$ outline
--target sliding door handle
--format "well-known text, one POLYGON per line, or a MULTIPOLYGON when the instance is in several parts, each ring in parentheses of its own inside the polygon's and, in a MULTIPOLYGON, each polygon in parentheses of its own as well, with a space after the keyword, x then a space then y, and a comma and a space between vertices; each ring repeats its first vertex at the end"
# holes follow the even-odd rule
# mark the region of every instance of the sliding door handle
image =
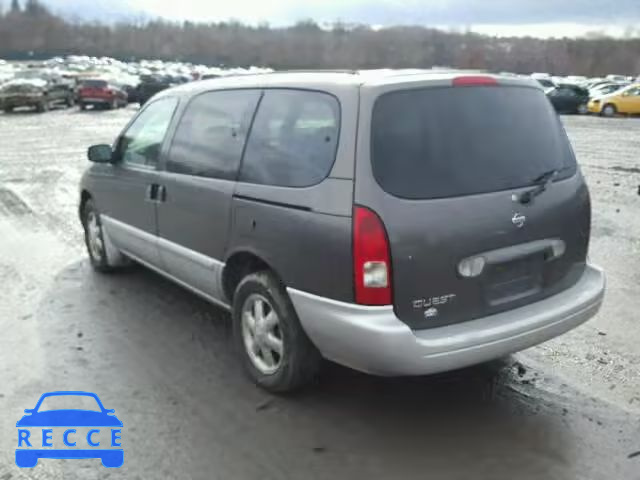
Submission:
POLYGON ((156 202, 157 196, 158 185, 156 184, 151 184, 147 186, 145 193, 145 201, 152 202, 156 202))
POLYGON ((156 202, 163 203, 166 201, 167 197, 167 191, 166 186, 162 185, 158 185, 158 190, 156 202))

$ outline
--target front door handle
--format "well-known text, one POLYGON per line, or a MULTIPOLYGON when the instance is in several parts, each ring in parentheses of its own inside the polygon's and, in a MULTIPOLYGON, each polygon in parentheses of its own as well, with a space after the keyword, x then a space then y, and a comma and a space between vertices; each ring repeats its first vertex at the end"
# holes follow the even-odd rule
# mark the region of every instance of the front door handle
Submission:
POLYGON ((151 202, 161 203, 166 201, 166 187, 162 185, 156 184, 155 183, 147 186, 145 196, 145 200, 151 202))
POLYGON ((156 201, 157 193, 157 189, 158 185, 156 184, 151 184, 147 186, 145 194, 145 201, 151 202, 155 202, 156 201))

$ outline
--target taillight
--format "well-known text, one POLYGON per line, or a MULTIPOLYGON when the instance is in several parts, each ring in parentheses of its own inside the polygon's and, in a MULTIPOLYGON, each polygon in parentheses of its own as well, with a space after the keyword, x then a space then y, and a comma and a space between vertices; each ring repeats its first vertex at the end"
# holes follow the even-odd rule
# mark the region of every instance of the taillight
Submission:
POLYGON ((353 252, 355 283, 355 302, 364 305, 388 305, 392 304, 391 283, 391 265, 388 240, 384 226, 382 222, 375 212, 364 207, 356 206, 354 210, 353 221, 353 252))
POLYGON ((498 84, 496 79, 492 77, 488 76, 476 75, 468 75, 454 78, 452 81, 453 86, 497 86, 498 84))

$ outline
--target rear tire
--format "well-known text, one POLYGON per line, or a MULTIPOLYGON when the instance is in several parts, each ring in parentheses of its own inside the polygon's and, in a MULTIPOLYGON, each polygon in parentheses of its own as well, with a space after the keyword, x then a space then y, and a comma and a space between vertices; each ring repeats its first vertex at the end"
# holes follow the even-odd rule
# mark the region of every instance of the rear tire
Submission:
POLYGON ((40 102, 36 107, 36 111, 39 113, 44 113, 48 111, 49 109, 49 105, 47 101, 42 101, 44 102, 40 102))
POLYGON ((114 110, 118 109, 118 104, 117 100, 114 100, 110 103, 109 108, 110 110, 114 110))
POLYGON ((616 115, 617 111, 617 108, 612 104, 608 104, 604 105, 601 112, 602 116, 608 117, 612 117, 616 115))
POLYGON ((87 107, 85 103, 81 102, 79 103, 79 107, 81 111, 85 111, 87 107))
POLYGON ((5 113, 12 113, 14 109, 13 107, 5 107, 4 110, 5 113))
POLYGON ((309 383, 317 376, 323 359, 302 328, 292 304, 281 282, 270 271, 261 271, 247 276, 241 281, 235 292, 233 304, 233 321, 234 339, 246 371, 253 381, 265 390, 275 393, 293 392, 309 383))

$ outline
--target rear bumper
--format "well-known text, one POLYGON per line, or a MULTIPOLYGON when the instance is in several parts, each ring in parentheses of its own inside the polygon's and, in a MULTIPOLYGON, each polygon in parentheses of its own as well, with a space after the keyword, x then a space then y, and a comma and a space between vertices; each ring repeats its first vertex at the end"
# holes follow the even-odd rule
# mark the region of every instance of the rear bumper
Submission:
POLYGON ((457 324, 425 330, 412 330, 395 316, 393 307, 368 307, 335 301, 288 288, 291 299, 306 332, 325 358, 360 371, 385 376, 420 375, 452 370, 480 363, 534 346, 573 329, 595 315, 601 306, 605 289, 605 275, 599 268, 588 265, 580 280, 572 287, 547 299, 506 312, 457 324))
POLYGON ((108 97, 101 98, 95 97, 85 98, 79 97, 77 102, 89 105, 105 104, 111 104, 117 98, 113 97, 108 97))

